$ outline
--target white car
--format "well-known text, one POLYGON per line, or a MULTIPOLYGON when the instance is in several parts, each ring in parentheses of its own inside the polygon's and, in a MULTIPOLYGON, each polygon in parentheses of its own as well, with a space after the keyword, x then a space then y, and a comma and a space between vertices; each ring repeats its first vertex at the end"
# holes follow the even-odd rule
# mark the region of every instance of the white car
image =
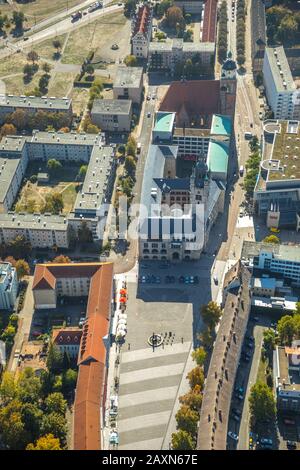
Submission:
POLYGON ((239 439, 238 435, 235 433, 231 431, 228 432, 228 437, 229 437, 235 441, 237 442, 239 439))

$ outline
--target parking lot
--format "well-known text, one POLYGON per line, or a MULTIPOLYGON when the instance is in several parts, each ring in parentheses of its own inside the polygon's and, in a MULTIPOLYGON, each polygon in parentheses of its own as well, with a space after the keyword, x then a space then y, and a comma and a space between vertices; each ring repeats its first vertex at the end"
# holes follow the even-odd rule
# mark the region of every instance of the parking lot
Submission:
POLYGON ((35 339, 42 335, 51 333, 52 327, 71 326, 78 326, 80 318, 85 317, 86 313, 86 298, 69 298, 64 300, 63 304, 59 301, 56 309, 35 310, 33 315, 30 332, 29 340, 35 339))

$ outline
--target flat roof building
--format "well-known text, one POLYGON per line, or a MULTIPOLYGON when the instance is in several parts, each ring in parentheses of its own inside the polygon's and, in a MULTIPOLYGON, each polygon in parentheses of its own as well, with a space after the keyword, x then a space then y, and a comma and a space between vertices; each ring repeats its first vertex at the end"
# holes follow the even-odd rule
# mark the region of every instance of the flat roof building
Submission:
POLYGON ((14 112, 18 109, 21 109, 30 113, 34 113, 38 111, 42 111, 60 113, 64 113, 68 114, 71 121, 72 115, 72 100, 66 97, 62 98, 44 96, 42 97, 19 95, 0 95, 0 119, 2 123, 5 117, 6 116, 14 112))
POLYGON ((131 100, 133 103, 140 104, 142 96, 143 86, 143 67, 127 67, 124 65, 118 67, 117 70, 116 75, 113 86, 113 95, 114 99, 122 99, 131 100))
POLYGON ((300 348, 296 345, 291 347, 276 346, 273 357, 273 365, 274 383, 276 388, 277 404, 278 409, 283 412, 287 412, 300 413, 300 348))
POLYGON ((92 122, 98 126, 102 131, 119 132, 129 132, 131 128, 132 110, 132 100, 112 99, 114 100, 106 99, 96 99, 93 104, 91 112, 91 116, 92 122))
POLYGON ((283 46, 277 46, 275 47, 266 47, 264 57, 263 70, 264 84, 268 103, 274 114, 274 119, 300 119, 300 91, 298 92, 292 76, 291 72, 285 53, 283 46))

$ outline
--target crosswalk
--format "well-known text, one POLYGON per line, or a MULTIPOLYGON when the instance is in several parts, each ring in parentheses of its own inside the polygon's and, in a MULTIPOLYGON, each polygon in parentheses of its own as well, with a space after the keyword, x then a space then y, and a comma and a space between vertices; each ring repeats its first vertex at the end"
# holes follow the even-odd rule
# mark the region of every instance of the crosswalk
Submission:
POLYGON ((119 400, 119 412, 118 427, 120 439, 119 450, 157 450, 161 449, 163 441, 177 396, 179 386, 184 368, 189 353, 191 342, 177 343, 153 351, 149 348, 123 352, 121 360, 119 400))

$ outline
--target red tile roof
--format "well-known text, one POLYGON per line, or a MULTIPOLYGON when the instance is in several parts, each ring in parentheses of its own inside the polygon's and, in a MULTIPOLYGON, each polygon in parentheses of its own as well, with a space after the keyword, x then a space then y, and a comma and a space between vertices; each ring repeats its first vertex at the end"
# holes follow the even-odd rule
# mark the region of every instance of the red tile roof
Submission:
POLYGON ((107 351, 103 339, 109 332, 109 320, 112 296, 113 268, 113 263, 78 263, 56 264, 49 263, 44 265, 37 265, 35 271, 33 289, 41 289, 44 285, 49 289, 55 289, 56 278, 79 277, 91 277, 87 308, 87 320, 83 327, 81 334, 80 350, 78 360, 79 369, 74 407, 74 441, 73 445, 75 450, 99 450, 101 446, 101 412, 103 405, 106 376, 107 351))
POLYGON ((202 42, 213 42, 213 44, 216 40, 216 34, 217 14, 217 10, 218 0, 207 0, 205 4, 204 11, 203 21, 202 42))
POLYGON ((62 345, 77 345, 79 346, 82 334, 82 330, 71 328, 67 328, 65 329, 54 329, 52 333, 52 340, 53 344, 64 346, 62 345))
POLYGON ((193 81, 180 81, 172 82, 162 101, 160 107, 160 111, 177 112, 176 121, 176 127, 189 126, 191 121, 198 120, 201 116, 206 122, 206 126, 210 126, 210 122, 212 115, 220 112, 220 82, 217 80, 197 80, 193 81))
POLYGON ((142 5, 141 7, 140 5, 137 15, 137 17, 134 30, 134 35, 138 33, 138 32, 144 34, 147 32, 148 27, 148 23, 151 12, 150 7, 147 5, 142 5))

